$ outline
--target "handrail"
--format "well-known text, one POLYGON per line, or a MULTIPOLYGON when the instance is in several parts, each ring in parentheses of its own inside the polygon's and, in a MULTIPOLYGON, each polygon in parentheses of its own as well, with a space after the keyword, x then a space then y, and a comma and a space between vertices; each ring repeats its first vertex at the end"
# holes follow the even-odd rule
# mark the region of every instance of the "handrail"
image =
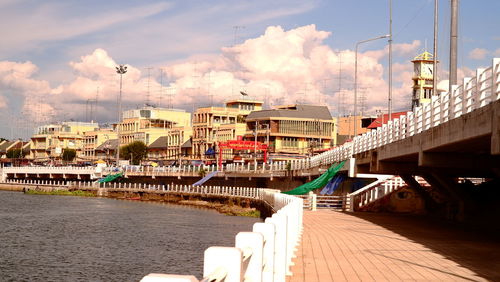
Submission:
MULTIPOLYGON (((277 212, 263 222, 255 223, 252 232, 241 232, 236 235, 234 247, 210 247, 205 251, 204 260, 204 278, 200 281, 207 282, 223 281, 227 282, 238 281, 285 281, 285 277, 290 274, 294 249, 298 244, 302 229, 303 200, 293 196, 282 194, 270 189, 261 189, 258 197, 262 200, 267 199, 273 205, 277 212)), ((171 281, 175 275, 164 274, 160 277, 156 274, 148 274, 140 282, 161 281, 171 281)), ((182 276, 191 279, 192 276, 182 276)))

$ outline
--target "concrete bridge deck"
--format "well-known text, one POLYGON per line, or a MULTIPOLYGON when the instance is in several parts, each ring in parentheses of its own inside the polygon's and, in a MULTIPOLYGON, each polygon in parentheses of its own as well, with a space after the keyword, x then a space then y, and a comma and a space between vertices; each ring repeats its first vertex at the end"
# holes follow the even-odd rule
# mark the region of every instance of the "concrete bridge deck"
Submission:
POLYGON ((418 217, 391 214, 357 213, 344 213, 325 210, 304 212, 304 230, 298 252, 291 270, 294 275, 286 281, 401 281, 405 280, 418 281, 500 281, 500 237, 485 233, 478 233, 445 223, 418 217))

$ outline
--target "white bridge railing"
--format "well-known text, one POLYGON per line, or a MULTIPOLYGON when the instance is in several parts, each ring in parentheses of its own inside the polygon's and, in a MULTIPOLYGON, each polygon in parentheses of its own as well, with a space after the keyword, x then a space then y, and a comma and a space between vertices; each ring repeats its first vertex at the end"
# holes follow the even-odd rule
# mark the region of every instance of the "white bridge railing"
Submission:
POLYGON ((386 144, 410 137, 455 118, 457 118, 496 101, 500 100, 500 58, 494 58, 490 67, 483 69, 478 69, 474 78, 464 78, 462 85, 452 87, 451 93, 446 92, 438 96, 433 96, 431 102, 416 108, 411 112, 389 122, 381 127, 354 138, 353 141, 303 161, 307 164, 306 168, 322 165, 335 163, 349 158, 353 155, 386 145, 386 144))
MULTIPOLYGON (((386 176, 380 178, 376 181, 354 192, 347 195, 349 199, 350 205, 350 211, 355 211, 376 201, 408 185, 401 177, 397 176, 386 176)), ((427 182, 423 178, 416 176, 415 179, 419 185, 424 186, 429 186, 427 182)))
MULTIPOLYGON (((266 218, 264 222, 254 224, 252 232, 241 232, 236 235, 234 247, 209 247, 205 252, 204 256, 203 281, 223 281, 228 282, 239 281, 285 281, 291 267, 295 249, 299 243, 302 230, 303 203, 302 199, 268 190, 264 190, 259 195, 260 199, 265 201, 272 205, 276 211, 271 217, 266 218)), ((159 274, 152 273, 143 278, 141 282, 182 281, 198 281, 193 275, 181 275, 159 274)))

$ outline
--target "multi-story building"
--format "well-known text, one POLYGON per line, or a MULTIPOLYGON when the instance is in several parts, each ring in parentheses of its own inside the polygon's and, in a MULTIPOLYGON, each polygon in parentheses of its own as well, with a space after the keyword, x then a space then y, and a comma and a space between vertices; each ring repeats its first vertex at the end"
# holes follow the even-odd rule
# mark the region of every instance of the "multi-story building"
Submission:
POLYGON ((59 124, 52 124, 41 126, 36 129, 35 133, 31 138, 32 142, 31 151, 31 155, 35 161, 45 161, 60 158, 64 149, 75 149, 78 157, 82 157, 83 153, 83 146, 84 132, 96 130, 99 127, 97 123, 77 122, 63 122, 59 124))
POLYGON ((244 139, 253 141, 256 139, 261 142, 269 144, 269 151, 275 155, 274 159, 281 155, 285 158, 300 155, 308 155, 331 148, 336 142, 336 135, 335 122, 326 106, 304 105, 288 105, 284 106, 280 106, 270 110, 264 110, 251 112, 246 119, 247 131, 244 139))
MULTIPOLYGON (((117 139, 117 133, 113 129, 109 128, 102 128, 95 130, 84 132, 83 147, 82 152, 83 150, 82 158, 89 161, 97 161, 98 159, 102 159, 102 155, 95 151, 97 148, 106 142, 110 140, 117 139)), ((113 152, 116 148, 112 148, 113 152)))
POLYGON ((192 142, 194 158, 203 159, 209 148, 214 148, 216 143, 224 141, 241 139, 245 133, 246 129, 245 118, 253 111, 257 111, 262 110, 263 102, 251 100, 239 99, 237 100, 227 101, 223 107, 210 107, 198 108, 193 115, 193 135, 192 142))
POLYGON ((184 130, 189 130, 191 123, 191 114, 182 110, 148 107, 139 109, 124 111, 122 121, 118 124, 119 136, 119 144, 122 146, 135 141, 142 141, 148 146, 160 137, 168 135, 169 131, 175 128, 184 128, 184 130))
POLYGON ((148 146, 148 159, 158 161, 165 160, 174 161, 185 160, 190 157, 190 153, 191 143, 190 139, 192 135, 192 131, 190 127, 174 127, 167 131, 165 136, 161 136, 148 146))

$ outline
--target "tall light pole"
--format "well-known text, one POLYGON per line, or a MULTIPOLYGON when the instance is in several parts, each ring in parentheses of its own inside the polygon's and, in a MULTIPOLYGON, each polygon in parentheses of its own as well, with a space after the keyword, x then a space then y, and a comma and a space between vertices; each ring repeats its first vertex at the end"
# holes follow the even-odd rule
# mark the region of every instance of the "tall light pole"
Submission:
POLYGON ((357 69, 358 61, 357 63, 358 53, 358 48, 360 44, 375 40, 382 39, 390 37, 391 36, 387 34, 382 36, 376 37, 369 39, 357 42, 356 44, 355 51, 355 66, 354 87, 354 137, 357 136, 357 128, 356 124, 357 114, 357 69))
POLYGON ((437 85, 438 75, 437 77, 438 68, 437 64, 438 48, 437 43, 438 45, 438 0, 434 0, 434 27, 433 58, 433 91, 432 95, 436 95, 438 94, 437 85))
POLYGON ((451 89, 452 85, 457 85, 457 49, 458 27, 458 0, 451 0, 450 5, 451 3, 451 12, 450 35, 450 58, 449 81, 449 93, 451 93, 451 89))
MULTIPOLYGON (((388 121, 392 120, 391 119, 392 113, 392 0, 389 0, 389 37, 388 41, 389 45, 388 68, 388 91, 388 121)), ((383 120, 383 115, 382 118, 383 120)))
POLYGON ((119 164, 120 146, 120 128, 122 109, 122 81, 123 73, 124 75, 127 71, 127 66, 123 65, 120 64, 120 65, 116 67, 116 71, 120 76, 120 87, 118 103, 118 112, 117 133, 117 140, 118 138, 116 153, 116 166, 120 165, 119 164))

